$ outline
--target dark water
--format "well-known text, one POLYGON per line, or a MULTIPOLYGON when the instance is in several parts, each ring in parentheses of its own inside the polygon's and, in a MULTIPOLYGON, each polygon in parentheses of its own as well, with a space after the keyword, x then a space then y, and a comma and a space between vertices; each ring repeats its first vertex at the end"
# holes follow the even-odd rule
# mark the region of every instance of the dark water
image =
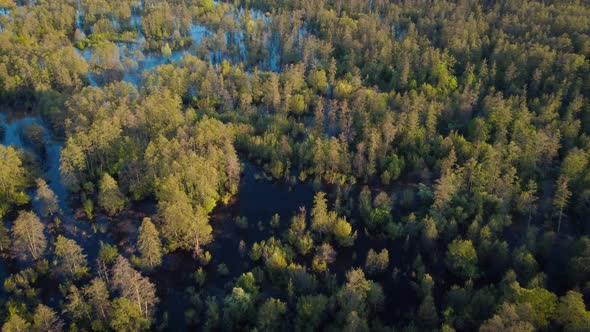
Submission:
POLYGON ((313 200, 314 190, 310 184, 301 184, 293 187, 268 180, 259 177, 254 167, 248 164, 244 164, 238 195, 226 205, 220 205, 211 213, 210 222, 213 227, 214 241, 204 249, 211 253, 212 259, 204 269, 207 274, 207 281, 203 289, 198 290, 193 274, 201 264, 187 252, 177 252, 165 255, 162 266, 149 277, 156 282, 160 299, 160 315, 167 313, 169 330, 180 331, 187 329, 184 313, 190 306, 190 293, 187 293, 187 288, 191 287, 208 296, 216 296, 220 301, 227 293, 226 289, 234 280, 253 266, 247 255, 241 256, 239 249, 239 241, 244 241, 248 250, 254 242, 267 239, 274 235, 279 237, 284 229, 289 226, 291 216, 298 212, 299 207, 304 206, 309 210, 313 200), (270 226, 270 221, 275 212, 281 216, 281 227, 274 231, 270 226), (238 227, 234 219, 239 216, 248 218, 248 228, 238 227), (223 262, 229 270, 229 275, 220 275, 217 271, 217 266, 223 262))

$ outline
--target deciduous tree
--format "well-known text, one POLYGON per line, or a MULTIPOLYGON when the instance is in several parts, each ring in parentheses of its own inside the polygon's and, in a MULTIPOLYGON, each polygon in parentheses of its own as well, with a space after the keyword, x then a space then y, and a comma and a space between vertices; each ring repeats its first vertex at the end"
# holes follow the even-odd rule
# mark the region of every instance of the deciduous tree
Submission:
POLYGON ((41 258, 44 254, 47 246, 47 241, 44 232, 45 226, 33 212, 25 211, 21 211, 16 219, 12 228, 12 236, 13 242, 12 249, 15 256, 22 261, 36 260, 41 258))
POLYGON ((78 279, 84 276, 88 271, 86 255, 83 252, 82 248, 73 240, 60 235, 57 238, 55 245, 55 251, 59 264, 59 269, 62 275, 67 278, 73 278, 78 279))

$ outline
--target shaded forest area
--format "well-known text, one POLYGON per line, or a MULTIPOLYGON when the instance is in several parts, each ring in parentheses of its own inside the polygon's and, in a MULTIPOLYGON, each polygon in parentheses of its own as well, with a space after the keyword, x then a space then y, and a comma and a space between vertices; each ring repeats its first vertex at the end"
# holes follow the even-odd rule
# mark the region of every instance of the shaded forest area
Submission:
POLYGON ((590 2, 586 0, 505 1, 265 0, 0 0, 0 324, 2 331, 140 331, 145 330, 370 331, 590 331, 590 75, 590 2))

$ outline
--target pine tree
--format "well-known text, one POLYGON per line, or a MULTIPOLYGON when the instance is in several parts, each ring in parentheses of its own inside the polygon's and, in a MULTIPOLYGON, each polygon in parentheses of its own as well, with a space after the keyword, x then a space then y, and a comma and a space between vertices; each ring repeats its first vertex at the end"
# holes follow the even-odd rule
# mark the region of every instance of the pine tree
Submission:
POLYGON ((571 196, 571 193, 568 187, 568 180, 565 176, 560 176, 557 181, 556 188, 555 196, 553 202, 554 207, 558 210, 558 220, 557 233, 561 232, 560 231, 563 213, 563 210, 567 207, 569 200, 571 196))
POLYGON ((312 220, 311 225, 312 230, 317 232, 321 235, 324 235, 332 231, 331 219, 328 212, 326 195, 322 192, 318 192, 314 197, 314 204, 311 213, 312 220))
POLYGON ((148 269, 152 269, 161 264, 162 257, 162 246, 158 231, 152 222, 150 218, 144 218, 139 230, 138 249, 141 255, 142 266, 148 269))
POLYGON ((117 183, 108 173, 104 173, 104 174, 99 184, 99 191, 98 202, 101 207, 106 210, 109 215, 112 216, 120 212, 123 208, 125 204, 125 198, 119 189, 117 183))

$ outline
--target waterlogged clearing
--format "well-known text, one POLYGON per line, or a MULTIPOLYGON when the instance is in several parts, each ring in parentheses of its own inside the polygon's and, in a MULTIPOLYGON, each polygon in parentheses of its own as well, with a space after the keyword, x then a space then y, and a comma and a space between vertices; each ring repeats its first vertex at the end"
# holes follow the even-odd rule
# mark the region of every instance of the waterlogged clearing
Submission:
MULTIPOLYGON (((96 49, 91 46, 75 50, 88 64, 98 70, 91 70, 88 75, 88 80, 91 86, 103 86, 108 83, 117 80, 123 80, 139 86, 145 72, 165 64, 173 64, 179 62, 185 54, 195 55, 204 51, 200 48, 203 38, 213 37, 220 38, 209 27, 194 22, 190 24, 186 43, 188 46, 171 49, 167 42, 159 49, 148 49, 142 27, 142 17, 139 10, 145 6, 141 0, 138 7, 132 14, 128 23, 131 33, 138 36, 133 40, 117 41, 113 43, 116 49, 110 49, 107 54, 97 54, 96 49), (103 72, 99 67, 104 67, 105 63, 109 63, 110 69, 103 72)), ((207 58, 211 63, 218 64, 225 60, 237 63, 247 61, 248 53, 246 38, 253 38, 248 36, 241 29, 237 28, 232 31, 222 32, 222 39, 223 47, 212 48, 206 47, 207 58), (225 49, 236 49, 230 55, 225 49)), ((246 10, 242 8, 235 10, 230 6, 225 5, 226 15, 235 21, 237 25, 261 22, 265 26, 269 26, 272 22, 272 18, 259 10, 252 9, 246 10)), ((278 60, 279 48, 276 35, 267 41, 268 60, 256 64, 259 69, 265 69, 275 71, 279 70, 278 60)), ((84 25, 84 12, 78 9, 76 13, 76 23, 77 31, 92 31, 84 25)), ((126 25, 126 23, 113 20, 112 25, 126 25)), ((300 27, 299 38, 304 36, 305 30, 300 27)), ((215 1, 213 5, 215 9, 219 4, 215 1)), ((212 40, 213 44, 219 43, 219 40, 212 40)))

